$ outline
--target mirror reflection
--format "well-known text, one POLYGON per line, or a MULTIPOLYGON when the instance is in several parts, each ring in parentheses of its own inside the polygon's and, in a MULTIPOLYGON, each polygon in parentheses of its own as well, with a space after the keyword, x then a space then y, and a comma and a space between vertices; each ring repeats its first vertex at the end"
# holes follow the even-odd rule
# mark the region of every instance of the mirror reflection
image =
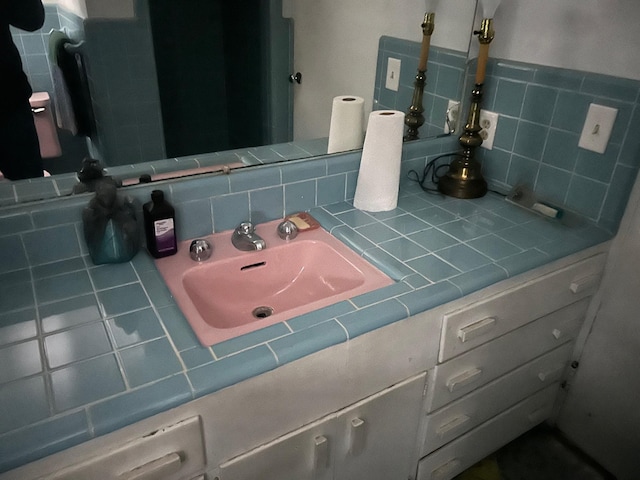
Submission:
MULTIPOLYGON (((424 1, 407 2, 395 11, 384 1, 340 0, 256 0, 244 2, 241 10, 222 1, 194 0, 179 3, 168 0, 44 0, 46 19, 43 27, 32 34, 12 27, 11 32, 34 92, 47 92, 58 125, 56 133, 63 153, 45 160, 44 168, 53 174, 78 171, 83 157, 97 158, 108 168, 169 158, 276 144, 286 146, 286 153, 276 151, 270 162, 325 154, 333 97, 348 94, 364 98, 365 117, 372 109, 391 108, 406 111, 411 101, 411 87, 416 70, 424 6, 424 1), (75 94, 84 98, 90 114, 84 122, 79 114, 69 123, 75 111, 65 104, 55 79, 60 76, 55 60, 56 48, 73 61, 87 80, 75 94), (385 88, 386 63, 390 57, 401 59, 400 87, 397 92, 385 88), (57 45, 52 39, 51 30, 61 33, 57 45), (289 77, 300 72, 300 83, 289 77)), ((439 4, 431 47, 466 59, 476 0, 459 0, 439 4)), ((420 138, 443 133, 447 101, 460 99, 461 81, 453 81, 447 64, 428 69, 427 90, 433 88, 433 95, 425 99, 425 116, 429 116, 420 138)))

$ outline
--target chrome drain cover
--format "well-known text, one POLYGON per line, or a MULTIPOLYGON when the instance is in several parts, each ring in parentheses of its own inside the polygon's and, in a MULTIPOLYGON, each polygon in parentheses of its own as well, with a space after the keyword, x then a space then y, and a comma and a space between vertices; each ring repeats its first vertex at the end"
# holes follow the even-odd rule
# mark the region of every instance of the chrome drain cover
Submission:
POLYGON ((257 318, 261 319, 266 318, 272 315, 274 311, 272 307, 266 306, 261 306, 256 308, 252 311, 252 315, 256 318, 257 318))

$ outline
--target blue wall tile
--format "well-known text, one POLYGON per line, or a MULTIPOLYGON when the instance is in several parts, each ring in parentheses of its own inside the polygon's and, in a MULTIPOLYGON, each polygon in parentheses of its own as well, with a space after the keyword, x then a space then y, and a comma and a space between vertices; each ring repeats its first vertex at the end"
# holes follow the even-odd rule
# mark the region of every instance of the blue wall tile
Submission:
POLYGON ((309 210, 316 206, 316 180, 309 180, 285 185, 285 214, 289 214, 301 211, 309 210))
POLYGON ((276 186, 276 187, 260 189, 251 191, 249 195, 250 199, 251 221, 255 224, 263 223, 272 220, 284 217, 284 211, 283 207, 284 201, 284 190, 282 186, 276 186))
POLYGON ((212 204, 214 227, 214 231, 217 232, 233 229, 242 221, 246 221, 250 219, 249 199, 249 193, 241 193, 219 196, 212 200, 212 204))

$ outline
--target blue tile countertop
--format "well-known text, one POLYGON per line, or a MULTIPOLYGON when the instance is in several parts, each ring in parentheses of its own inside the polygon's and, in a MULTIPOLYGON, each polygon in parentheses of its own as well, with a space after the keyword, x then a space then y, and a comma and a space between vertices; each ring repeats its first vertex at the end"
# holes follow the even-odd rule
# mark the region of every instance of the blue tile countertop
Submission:
POLYGON ((611 234, 586 222, 569 227, 514 206, 492 193, 478 200, 461 200, 425 194, 415 185, 403 189, 397 208, 390 212, 367 214, 344 202, 311 210, 325 228, 374 263, 397 281, 392 285, 207 348, 201 346, 170 295, 150 257, 141 251, 130 263, 96 266, 80 253, 65 261, 3 273, 0 308, 0 471, 5 471, 83 442, 236 383, 380 327, 456 299, 487 286, 610 239, 611 234))

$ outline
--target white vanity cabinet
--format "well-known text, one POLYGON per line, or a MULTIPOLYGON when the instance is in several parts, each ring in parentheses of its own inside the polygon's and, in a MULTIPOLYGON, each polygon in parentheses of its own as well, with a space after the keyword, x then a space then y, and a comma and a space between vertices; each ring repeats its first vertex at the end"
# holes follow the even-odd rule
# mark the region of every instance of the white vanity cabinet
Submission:
POLYGON ((552 416, 560 385, 570 360, 574 345, 585 318, 591 297, 597 289, 605 261, 605 254, 599 254, 444 313, 440 343, 439 362, 429 375, 421 451, 417 480, 448 480, 521 434, 552 416))
POLYGON ((346 480, 365 477, 370 480, 406 480, 415 471, 415 447, 425 384, 424 372, 348 407, 222 464, 218 475, 220 480, 330 480, 346 480))
POLYGON ((460 299, 366 333, 126 427, 0 475, 0 480, 70 479, 189 480, 206 475, 207 480, 299 480, 312 479, 449 480, 469 466, 551 416, 586 313, 604 267, 607 245, 600 246, 481 290, 460 299))

